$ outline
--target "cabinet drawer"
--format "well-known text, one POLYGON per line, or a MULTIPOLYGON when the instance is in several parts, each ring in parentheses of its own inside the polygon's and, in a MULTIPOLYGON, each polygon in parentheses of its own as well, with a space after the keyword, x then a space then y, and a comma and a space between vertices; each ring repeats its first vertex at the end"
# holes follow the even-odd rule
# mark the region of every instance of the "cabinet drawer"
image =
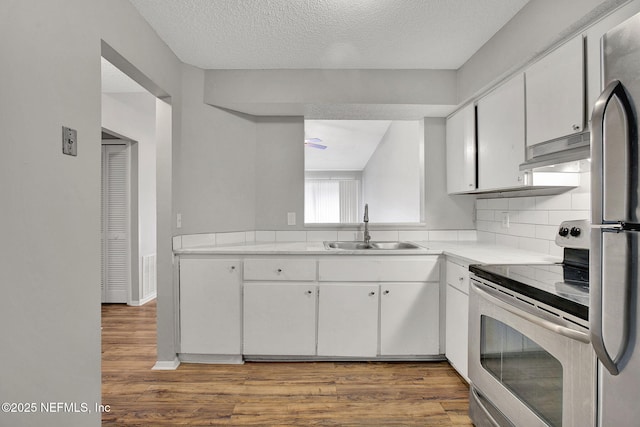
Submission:
POLYGON ((285 281, 290 280, 313 281, 316 279, 316 263, 315 259, 275 259, 247 259, 244 263, 244 280, 285 281))
POLYGON ((361 258, 347 257, 320 259, 319 264, 319 281, 348 281, 352 282, 365 281, 371 282, 386 281, 399 281, 426 282, 439 280, 438 257, 416 257, 400 259, 391 259, 387 257, 380 257, 366 256, 361 258))
POLYGON ((447 261, 446 266, 446 279, 448 284, 468 295, 469 291, 469 274, 468 267, 460 265, 450 261, 447 261))

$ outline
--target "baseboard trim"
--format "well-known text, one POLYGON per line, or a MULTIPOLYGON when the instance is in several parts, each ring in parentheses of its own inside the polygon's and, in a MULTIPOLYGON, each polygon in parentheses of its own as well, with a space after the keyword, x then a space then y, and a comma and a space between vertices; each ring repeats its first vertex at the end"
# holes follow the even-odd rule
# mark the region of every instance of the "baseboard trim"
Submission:
POLYGON ((244 360, 242 355, 218 355, 198 354, 194 354, 180 353, 179 358, 181 362, 190 363, 215 364, 244 364, 244 360))
POLYGON ((441 355, 405 356, 407 355, 393 356, 361 357, 343 356, 287 356, 265 355, 244 355, 244 359, 249 362, 251 361, 260 362, 432 362, 447 361, 446 356, 441 355))
POLYGON ((157 293, 155 292, 141 300, 137 301, 133 301, 127 305, 131 306, 142 306, 156 299, 157 297, 157 293))
POLYGON ((174 360, 170 361, 162 361, 158 360, 154 366, 153 365, 152 370, 175 370, 179 367, 180 363, 180 360, 176 357, 174 360))

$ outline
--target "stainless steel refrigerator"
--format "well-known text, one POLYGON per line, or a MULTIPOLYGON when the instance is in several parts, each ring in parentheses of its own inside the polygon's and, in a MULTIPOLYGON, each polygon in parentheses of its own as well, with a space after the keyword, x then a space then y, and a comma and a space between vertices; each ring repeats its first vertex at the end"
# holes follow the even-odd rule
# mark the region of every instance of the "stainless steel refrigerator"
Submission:
POLYGON ((592 343, 599 360, 597 389, 599 427, 640 426, 640 359, 638 293, 640 282, 640 178, 639 174, 640 152, 638 137, 638 112, 640 108, 640 13, 603 35, 601 48, 603 77, 602 82, 603 91, 593 109, 591 139, 592 161, 592 220, 590 262, 590 330, 592 343))

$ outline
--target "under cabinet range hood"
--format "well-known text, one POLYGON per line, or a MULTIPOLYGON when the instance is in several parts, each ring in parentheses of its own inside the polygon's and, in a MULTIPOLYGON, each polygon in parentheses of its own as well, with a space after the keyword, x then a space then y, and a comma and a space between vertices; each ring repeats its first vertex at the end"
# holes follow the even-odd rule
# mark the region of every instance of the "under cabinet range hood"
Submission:
POLYGON ((574 161, 540 167, 536 167, 525 170, 522 174, 522 185, 496 189, 478 189, 471 193, 476 195, 480 198, 513 197, 541 196, 559 194, 577 187, 581 185, 581 175, 590 170, 590 162, 588 160, 574 161))
POLYGON ((520 171, 527 171, 536 168, 554 165, 586 159, 590 157, 590 132, 586 131, 584 132, 544 142, 527 147, 526 152, 526 161, 519 166, 520 171))

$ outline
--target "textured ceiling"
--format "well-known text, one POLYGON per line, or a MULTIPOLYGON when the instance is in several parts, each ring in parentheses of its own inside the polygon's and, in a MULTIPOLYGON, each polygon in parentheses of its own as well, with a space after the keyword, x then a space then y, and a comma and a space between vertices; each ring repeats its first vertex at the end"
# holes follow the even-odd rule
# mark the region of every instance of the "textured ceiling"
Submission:
POLYGON ((261 69, 303 68, 419 69, 457 69, 463 64, 526 4, 529 0, 129 0, 183 62, 205 69, 261 69))

